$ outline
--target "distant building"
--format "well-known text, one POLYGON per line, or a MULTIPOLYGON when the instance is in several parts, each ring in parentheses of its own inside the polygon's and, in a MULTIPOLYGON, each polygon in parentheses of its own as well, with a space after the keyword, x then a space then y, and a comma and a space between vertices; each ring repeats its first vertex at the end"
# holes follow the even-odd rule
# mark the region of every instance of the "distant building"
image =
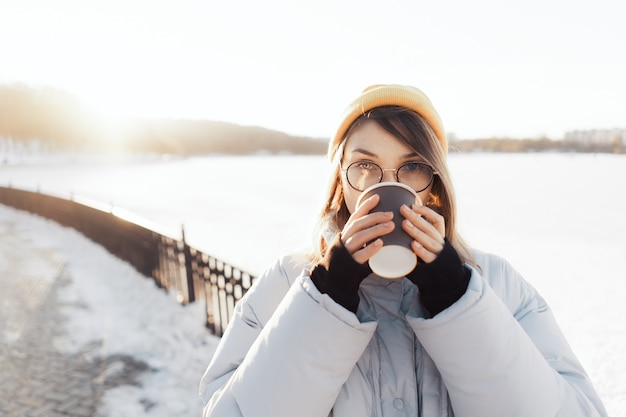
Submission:
POLYGON ((626 128, 623 129, 615 128, 613 129, 605 129, 577 130, 565 133, 564 137, 565 141, 575 142, 590 145, 614 145, 619 144, 626 147, 626 128))

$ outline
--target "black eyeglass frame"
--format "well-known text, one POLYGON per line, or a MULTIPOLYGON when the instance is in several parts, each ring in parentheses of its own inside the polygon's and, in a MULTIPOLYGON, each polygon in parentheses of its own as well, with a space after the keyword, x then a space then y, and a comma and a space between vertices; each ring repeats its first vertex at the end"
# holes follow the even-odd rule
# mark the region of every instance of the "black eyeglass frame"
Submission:
POLYGON ((348 175, 348 171, 352 165, 365 162, 370 163, 374 165, 379 168, 381 173, 377 183, 379 183, 383 181, 385 171, 394 171, 394 176, 397 182, 402 183, 398 177, 398 173, 400 169, 407 165, 416 164, 420 165, 429 169, 431 173, 430 180, 427 185, 420 189, 414 191, 417 193, 421 192, 428 188, 433 182, 435 177, 439 173, 434 168, 427 164, 422 162, 413 161, 407 162, 401 165, 397 168, 383 168, 378 164, 372 161, 368 160, 361 160, 350 163, 346 168, 340 166, 340 170, 344 173, 346 180, 351 187, 357 191, 365 191, 356 187, 351 183, 348 175))

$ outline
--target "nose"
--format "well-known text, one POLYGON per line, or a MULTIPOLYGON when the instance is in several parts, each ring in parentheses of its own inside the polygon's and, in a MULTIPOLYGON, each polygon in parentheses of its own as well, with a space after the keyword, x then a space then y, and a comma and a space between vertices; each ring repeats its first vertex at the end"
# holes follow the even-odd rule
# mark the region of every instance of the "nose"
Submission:
POLYGON ((384 182, 397 182, 397 180, 395 174, 396 170, 394 169, 389 168, 385 169, 382 169, 383 173, 382 180, 384 182))

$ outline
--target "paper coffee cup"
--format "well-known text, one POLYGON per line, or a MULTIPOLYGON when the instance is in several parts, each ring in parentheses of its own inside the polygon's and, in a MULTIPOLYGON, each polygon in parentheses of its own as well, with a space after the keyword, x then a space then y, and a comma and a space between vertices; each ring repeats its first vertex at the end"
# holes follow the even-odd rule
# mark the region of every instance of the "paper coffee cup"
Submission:
POLYGON ((380 198, 379 203, 370 212, 390 211, 394 213, 393 218, 395 225, 394 231, 389 234, 382 236, 383 246, 369 261, 369 266, 376 275, 385 278, 400 278, 405 276, 413 270, 417 264, 417 257, 413 252, 410 246, 413 240, 402 228, 404 217, 400 212, 400 207, 404 204, 410 207, 416 202, 420 201, 419 197, 415 191, 408 186, 398 182, 381 182, 365 189, 357 201, 357 205, 374 194, 378 194, 380 198))

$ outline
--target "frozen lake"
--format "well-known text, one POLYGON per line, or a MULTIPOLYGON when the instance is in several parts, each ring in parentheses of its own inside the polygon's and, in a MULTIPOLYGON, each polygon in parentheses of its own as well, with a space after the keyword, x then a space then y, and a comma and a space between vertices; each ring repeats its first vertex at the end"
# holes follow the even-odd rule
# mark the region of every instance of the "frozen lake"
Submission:
MULTIPOLYGON (((460 229, 467 240, 478 249, 496 253, 508 259, 548 300, 571 344, 593 379, 609 410, 626 410, 626 328, 622 320, 626 313, 623 297, 626 292, 626 274, 623 267, 626 256, 626 187, 626 156, 578 154, 451 154, 449 161, 459 200, 460 229)), ((257 275, 281 253, 309 246, 314 218, 326 185, 328 164, 322 156, 209 156, 167 161, 152 159, 108 162, 97 159, 71 160, 64 156, 36 162, 0 165, 0 185, 33 190, 68 198, 89 199, 138 214, 162 232, 178 236, 184 223, 187 240, 191 245, 257 275)))
MULTIPOLYGON (((310 245, 313 220, 326 187, 328 165, 325 156, 210 156, 166 161, 145 158, 114 162, 93 158, 75 161, 63 156, 44 162, 0 166, 0 185, 33 190, 66 198, 100 203, 105 209, 126 210, 140 216, 162 232, 179 237, 181 225, 185 226, 187 239, 191 245, 257 274, 276 257, 284 252, 310 245)), ((611 155, 547 154, 452 154, 449 159, 459 201, 460 228, 467 240, 477 248, 502 254, 521 268, 529 268, 551 250, 553 262, 559 263, 559 259, 580 262, 620 249, 621 260, 626 254, 626 187, 626 156, 611 155)))

